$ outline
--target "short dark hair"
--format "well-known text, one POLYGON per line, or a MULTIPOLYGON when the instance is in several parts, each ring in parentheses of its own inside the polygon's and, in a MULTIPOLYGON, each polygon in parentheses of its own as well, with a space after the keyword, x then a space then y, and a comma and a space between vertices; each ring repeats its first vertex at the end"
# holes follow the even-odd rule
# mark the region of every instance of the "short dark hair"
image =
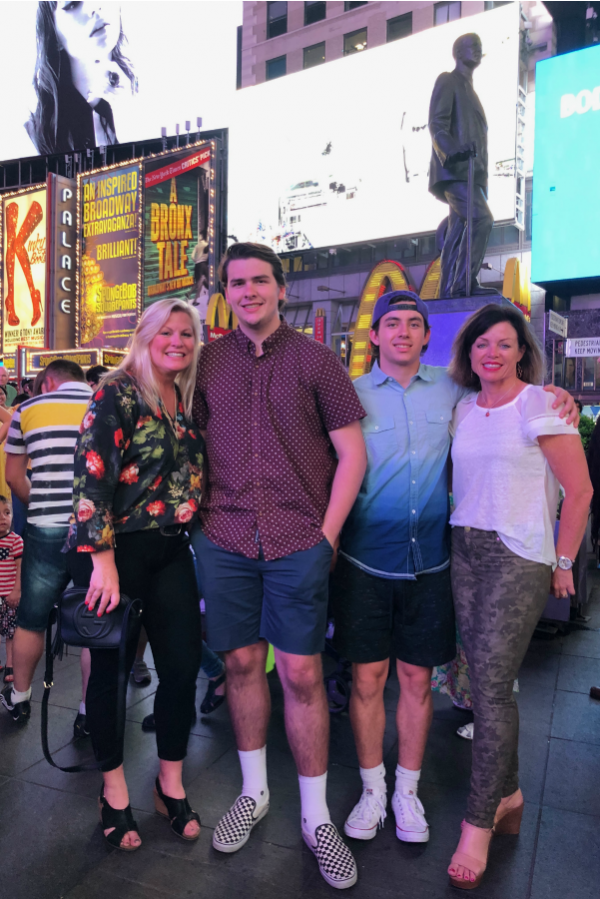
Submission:
POLYGON ((12 503, 10 499, 3 495, 0 495, 0 504, 4 503, 4 504, 8 505, 11 509, 12 511, 12 503))
POLYGON ((101 376, 109 371, 109 368, 103 365, 96 365, 90 367, 86 373, 85 378, 88 383, 96 385, 99 381, 101 376))
POLYGON ((234 260, 255 258, 270 264, 272 268, 274 278, 280 287, 286 287, 286 281, 281 260, 272 249, 264 245, 252 242, 239 242, 231 245, 226 251, 221 260, 218 271, 219 277, 223 285, 227 287, 227 271, 229 263, 234 260))
POLYGON ((453 380, 464 387, 480 390, 481 386, 480 378, 471 370, 470 351, 476 340, 494 326, 503 322, 509 323, 517 333, 519 348, 525 348, 525 352, 520 362, 522 373, 519 378, 526 383, 540 384, 544 371, 543 355, 533 332, 521 311, 512 305, 508 306, 489 304, 476 312, 463 324, 453 343, 452 356, 448 371, 453 380))
POLYGON ((50 374, 59 381, 75 381, 85 383, 85 376, 82 368, 76 363, 67 359, 56 359, 48 364, 45 368, 41 383, 44 383, 50 374))

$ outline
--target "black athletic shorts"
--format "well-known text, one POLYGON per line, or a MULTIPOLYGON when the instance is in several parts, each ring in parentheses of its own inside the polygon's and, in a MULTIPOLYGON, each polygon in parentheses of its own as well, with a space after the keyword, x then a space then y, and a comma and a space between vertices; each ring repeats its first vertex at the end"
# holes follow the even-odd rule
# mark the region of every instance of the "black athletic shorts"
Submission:
POLYGON ((331 578, 330 597, 335 627, 333 646, 345 659, 357 663, 370 663, 384 660, 393 656, 406 663, 423 667, 434 667, 452 660, 456 653, 455 619, 450 582, 450 567, 435 573, 419 575, 416 580, 381 578, 366 572, 339 555, 336 568, 331 578))

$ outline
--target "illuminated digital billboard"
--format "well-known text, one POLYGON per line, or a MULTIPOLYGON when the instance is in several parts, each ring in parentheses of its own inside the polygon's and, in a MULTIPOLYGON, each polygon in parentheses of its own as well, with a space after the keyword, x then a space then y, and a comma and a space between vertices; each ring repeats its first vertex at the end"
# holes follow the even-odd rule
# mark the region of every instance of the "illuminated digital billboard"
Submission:
POLYGON ((158 156, 144 162, 144 277, 143 300, 144 307, 162 298, 180 298, 194 303, 206 313, 210 292, 214 286, 214 201, 209 198, 215 196, 214 173, 214 147, 208 142, 198 146, 165 156, 158 156))
POLYGON ((202 318, 206 318, 209 297, 216 288, 215 262, 221 229, 222 204, 217 174, 220 169, 218 140, 194 143, 184 149, 169 151, 78 174, 77 180, 77 202, 78 260, 76 338, 78 346, 85 348, 126 348, 144 308, 163 298, 184 300, 197 307, 202 318))
POLYGON ((141 244, 142 216, 140 208, 141 190, 141 164, 136 163, 78 176, 78 223, 80 238, 80 298, 77 325, 78 345, 82 347, 126 347, 136 325, 141 307, 141 244))
POLYGON ((489 200, 496 222, 514 223, 516 200, 516 141, 519 64, 519 3, 514 3, 420 32, 405 38, 239 91, 230 108, 229 204, 228 230, 240 240, 261 240, 280 252, 435 231, 448 209, 427 191, 432 144, 428 128, 429 101, 437 75, 453 69, 452 44, 462 34, 475 31, 482 39, 484 58, 474 74, 474 87, 482 103, 488 123, 489 200))
POLYGON ((33 347, 45 346, 46 302, 46 252, 47 230, 46 212, 47 202, 45 185, 42 189, 25 190, 5 195, 2 200, 2 258, 3 264, 2 287, 2 350, 6 353, 13 353, 20 343, 33 347))
POLYGON ((532 281, 541 284, 600 276, 600 243, 599 239, 600 181, 598 177, 598 147, 600 143, 600 45, 541 61, 536 68, 536 95, 532 230, 532 281))
POLYGON ((187 119, 193 132, 197 131, 196 117, 202 116, 204 128, 222 127, 219 121, 226 96, 236 93, 236 28, 242 24, 242 2, 203 2, 130 0, 120 3, 43 2, 21 1, 0 3, 0 29, 3 39, 0 61, 0 123, 0 160, 81 151, 92 147, 160 138, 162 126, 172 135, 178 122, 183 133, 187 119))

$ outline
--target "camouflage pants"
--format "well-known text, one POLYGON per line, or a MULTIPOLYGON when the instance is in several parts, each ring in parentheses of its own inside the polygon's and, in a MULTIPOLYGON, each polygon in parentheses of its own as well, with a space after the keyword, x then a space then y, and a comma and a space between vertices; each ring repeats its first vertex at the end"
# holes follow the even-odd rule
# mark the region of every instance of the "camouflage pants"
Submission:
POLYGON ((468 823, 485 828, 492 827, 495 812, 501 798, 513 794, 518 787, 518 709, 513 693, 513 684, 548 596, 551 574, 550 566, 521 558, 508 549, 495 532, 455 526, 452 533, 451 577, 456 616, 470 669, 474 716, 474 731, 471 787, 466 818, 468 823))

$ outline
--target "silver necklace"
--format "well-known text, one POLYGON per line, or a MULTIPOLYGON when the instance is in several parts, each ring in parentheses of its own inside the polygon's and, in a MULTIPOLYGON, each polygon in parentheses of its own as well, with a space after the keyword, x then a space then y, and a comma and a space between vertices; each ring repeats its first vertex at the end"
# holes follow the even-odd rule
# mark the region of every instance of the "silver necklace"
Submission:
POLYGON ((491 409, 496 408, 509 393, 514 389, 514 384, 509 390, 504 393, 498 400, 489 407, 487 409, 485 417, 489 417, 491 409))

